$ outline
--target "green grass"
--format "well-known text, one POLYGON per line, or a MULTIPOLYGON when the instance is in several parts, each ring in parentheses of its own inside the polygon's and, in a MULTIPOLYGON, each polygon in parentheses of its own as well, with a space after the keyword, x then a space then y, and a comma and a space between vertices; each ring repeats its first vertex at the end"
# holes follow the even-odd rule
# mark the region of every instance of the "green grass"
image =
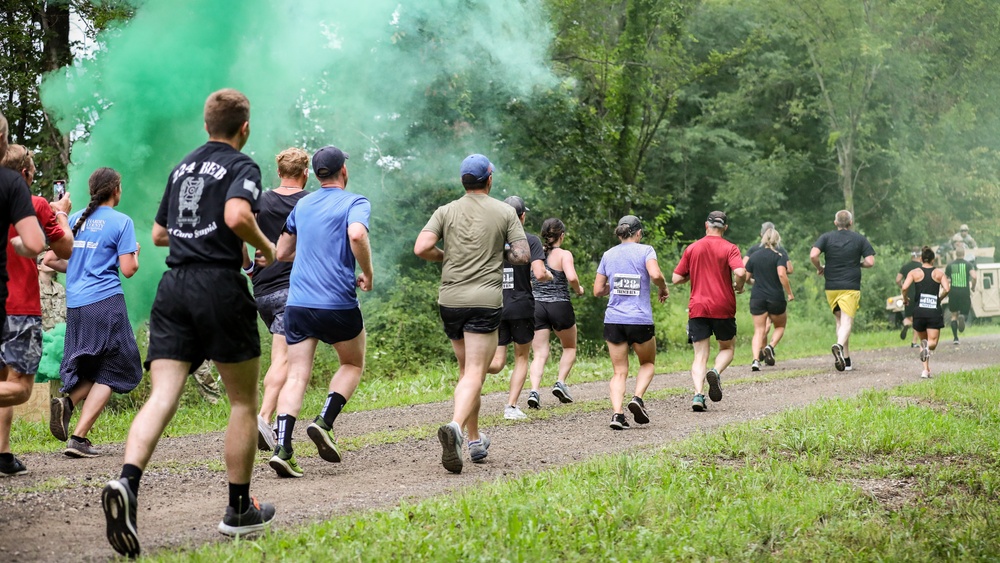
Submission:
MULTIPOLYGON (((419 372, 395 374, 391 377, 364 377, 355 395, 344 411, 351 412, 451 400, 457 378, 457 366, 453 357, 436 358, 419 372)), ((179 436, 224 430, 230 412, 225 398, 214 406, 199 399, 192 382, 187 387, 179 409, 166 431, 165 436, 179 436)), ((96 424, 89 437, 97 445, 124 441, 134 416, 148 392, 148 377, 138 390, 127 396, 116 396, 96 424)), ((802 357, 828 354, 833 330, 832 318, 826 323, 791 323, 778 349, 778 361, 802 357)), ((15 419, 11 434, 12 450, 19 453, 62 451, 64 444, 53 439, 45 423, 36 423, 15 419)), ((302 413, 318 413, 325 399, 329 379, 338 366, 336 356, 330 347, 321 347, 317 355, 313 377, 303 405, 302 413)), ((611 366, 607 356, 579 357, 568 383, 603 381, 610 378, 611 366)), ((867 350, 900 346, 898 331, 883 330, 852 335, 852 350, 867 350)), ((693 354, 689 345, 678 349, 660 350, 657 356, 657 373, 686 371, 690 369, 693 354)), ((749 364, 750 354, 749 337, 753 332, 745 327, 753 326, 746 311, 740 311, 737 320, 742 329, 738 337, 735 365, 749 364)), ((483 393, 506 391, 513 360, 511 356, 504 371, 487 377, 483 393)), ((558 341, 554 339, 553 352, 542 385, 550 385, 554 382, 558 353, 558 341)), ((995 325, 975 325, 968 328, 964 337, 996 333, 1000 328, 995 325)), ((261 373, 266 371, 270 340, 263 338, 264 350, 261 373)), ((638 368, 633 360, 632 373, 638 368)))
POLYGON ((503 561, 816 560, 884 560, 889 561, 994 560, 1000 557, 1000 536, 995 531, 1000 518, 1000 390, 996 368, 952 374, 887 391, 870 391, 855 399, 826 401, 758 421, 734 425, 652 451, 605 456, 556 470, 520 477, 385 510, 355 514, 246 541, 212 544, 195 550, 154 554, 155 561, 337 560, 342 561, 503 561))

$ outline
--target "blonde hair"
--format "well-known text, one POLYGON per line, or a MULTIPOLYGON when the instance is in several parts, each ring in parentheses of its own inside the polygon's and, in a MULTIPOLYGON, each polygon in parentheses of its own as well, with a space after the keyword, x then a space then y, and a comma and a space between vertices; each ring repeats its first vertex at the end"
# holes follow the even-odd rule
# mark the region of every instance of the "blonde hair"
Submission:
POLYGON ((278 167, 278 175, 282 178, 299 178, 308 168, 309 156, 305 151, 299 148, 293 147, 282 151, 276 156, 276 160, 278 167))
POLYGON ((32 153, 25 146, 18 144, 9 144, 5 153, 1 155, 0 166, 14 170, 20 173, 24 170, 33 168, 33 162, 32 153))
POLYGON ((761 238, 761 246, 776 251, 781 243, 781 238, 779 233, 772 227, 764 231, 761 238))

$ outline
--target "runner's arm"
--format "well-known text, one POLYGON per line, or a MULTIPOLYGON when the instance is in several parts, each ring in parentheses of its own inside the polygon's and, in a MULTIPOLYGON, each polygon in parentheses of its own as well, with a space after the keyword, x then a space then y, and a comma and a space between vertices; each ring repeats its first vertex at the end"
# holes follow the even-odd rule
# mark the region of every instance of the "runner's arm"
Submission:
POLYGON ((56 240, 49 242, 50 247, 59 258, 67 259, 71 256, 73 248, 74 238, 71 227, 68 221, 68 213, 71 209, 71 201, 68 193, 61 199, 49 204, 55 216, 56 221, 59 227, 63 232, 63 236, 56 240))
POLYGON ((505 249, 505 257, 508 262, 513 265, 524 265, 529 263, 530 257, 530 248, 526 239, 509 243, 509 249, 505 249))
POLYGON ((668 298, 669 294, 667 287, 665 278, 659 268, 657 260, 651 259, 646 261, 646 269, 650 277, 650 281, 658 287, 658 299, 662 304, 668 298))
POLYGON ((817 275, 823 275, 825 270, 819 260, 819 256, 821 252, 819 248, 813 247, 810 252, 810 260, 813 265, 816 269, 817 275))
POLYGON ((296 250, 297 235, 287 232, 283 232, 279 237, 276 248, 276 260, 284 262, 290 262, 294 261, 296 250))
POLYGON ((596 297, 606 296, 610 294, 610 287, 608 284, 608 278, 603 274, 597 272, 593 288, 593 295, 596 297))
POLYGON ((414 249, 414 254, 425 260, 435 262, 442 262, 444 257, 444 252, 436 246, 439 239, 438 235, 431 231, 421 231, 415 242, 414 249))
POLYGON ((50 249, 43 258, 43 264, 48 267, 60 273, 66 273, 68 264, 68 260, 57 257, 55 253, 50 249))
POLYGON ((122 274, 127 278, 131 278, 139 269, 138 256, 139 252, 138 247, 135 252, 124 254, 119 256, 120 268, 122 274))
POLYGON ((863 258, 861 265, 862 268, 870 268, 874 267, 875 263, 875 256, 871 255, 863 258))
POLYGON ((902 291, 904 305, 908 304, 909 300, 907 291, 910 286, 913 282, 912 276, 913 272, 912 271, 907 274, 900 287, 902 291))
POLYGON ((44 250, 45 243, 45 239, 36 215, 33 214, 16 222, 14 226, 18 236, 14 237, 10 242, 14 249, 19 255, 30 258, 34 258, 44 250))
POLYGON ((554 278, 551 273, 545 266, 545 262, 542 260, 533 260, 531 263, 531 267, 532 273, 537 281, 544 282, 550 281, 554 278))
POLYGON ((939 299, 945 297, 950 291, 951 287, 950 278, 944 274, 944 271, 939 268, 935 269, 934 273, 938 274, 940 286, 939 299))
POLYGON ((745 268, 738 268, 733 271, 735 278, 734 288, 737 294, 743 293, 745 284, 749 277, 745 268))
POLYGON ((152 228, 152 239, 155 246, 164 247, 169 246, 169 234, 166 227, 154 221, 152 228))
POLYGON ((371 257, 370 241, 368 235, 368 229, 361 223, 351 223, 348 228, 348 233, 351 249, 361 270, 361 275, 357 280, 357 286, 364 291, 368 291, 372 290, 373 271, 371 257))
POLYGON ((581 296, 584 294, 584 290, 580 283, 578 275, 575 269, 574 261, 572 253, 568 251, 564 251, 562 266, 567 279, 567 282, 573 290, 576 295, 581 296))
POLYGON ((977 283, 977 274, 975 270, 971 270, 969 271, 970 277, 970 292, 975 291, 975 290, 977 283))
POLYGON ((790 285, 787 268, 783 266, 778 266, 777 270, 780 282, 786 294, 787 301, 793 301, 794 299, 790 285))
POLYGON ((224 215, 225 223, 239 238, 248 243, 261 252, 265 266, 275 261, 276 246, 269 241, 259 228, 252 210, 250 201, 237 197, 231 197, 225 202, 224 215))
POLYGON ((681 275, 674 272, 672 275, 672 285, 679 285, 685 283, 689 281, 689 276, 685 275, 681 275))

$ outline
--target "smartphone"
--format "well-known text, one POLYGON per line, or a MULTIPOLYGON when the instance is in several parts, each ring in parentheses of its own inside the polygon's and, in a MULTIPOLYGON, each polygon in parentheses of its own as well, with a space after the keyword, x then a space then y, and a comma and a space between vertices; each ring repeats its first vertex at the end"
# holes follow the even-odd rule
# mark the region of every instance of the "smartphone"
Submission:
POLYGON ((53 188, 54 200, 56 201, 61 200, 65 196, 66 192, 66 180, 59 180, 54 182, 53 188))

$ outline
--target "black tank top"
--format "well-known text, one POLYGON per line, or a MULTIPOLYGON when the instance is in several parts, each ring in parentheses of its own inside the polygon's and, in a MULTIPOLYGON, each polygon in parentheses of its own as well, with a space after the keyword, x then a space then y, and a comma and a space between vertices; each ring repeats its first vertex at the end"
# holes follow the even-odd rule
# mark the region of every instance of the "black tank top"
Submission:
POLYGON ((916 296, 916 304, 913 317, 932 318, 942 315, 939 301, 940 283, 933 280, 932 275, 934 268, 929 268, 921 266, 924 276, 922 280, 914 284, 916 296))

